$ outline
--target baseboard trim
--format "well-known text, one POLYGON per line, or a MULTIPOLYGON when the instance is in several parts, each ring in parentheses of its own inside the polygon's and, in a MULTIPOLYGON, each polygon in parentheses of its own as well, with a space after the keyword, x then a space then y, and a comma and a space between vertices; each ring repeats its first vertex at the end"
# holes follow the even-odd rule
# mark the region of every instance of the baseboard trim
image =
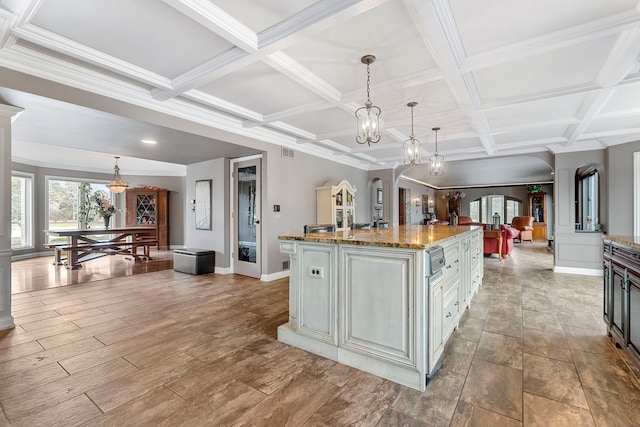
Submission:
POLYGON ((226 275, 226 274, 230 274, 234 273, 232 272, 230 267, 215 267, 214 271, 216 275, 217 274, 226 275))
POLYGON ((277 280, 291 276, 290 275, 290 270, 285 270, 279 272, 268 274, 262 274, 260 278, 261 282, 262 281, 268 282, 277 280))
POLYGON ((598 276, 603 277, 603 270, 599 269, 575 268, 570 267, 554 266, 553 272, 556 273, 573 274, 577 275, 598 276))
POLYGON ((54 256, 52 251, 47 251, 45 252, 35 252, 24 254, 11 256, 11 261, 16 261, 34 258, 41 257, 50 257, 54 256))

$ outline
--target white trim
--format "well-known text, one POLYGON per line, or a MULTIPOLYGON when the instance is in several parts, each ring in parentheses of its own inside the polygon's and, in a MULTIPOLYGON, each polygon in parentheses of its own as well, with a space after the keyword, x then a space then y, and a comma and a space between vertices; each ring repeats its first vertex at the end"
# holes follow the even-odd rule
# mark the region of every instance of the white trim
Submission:
POLYGON ((269 274, 265 274, 263 273, 260 278, 261 281, 268 282, 290 277, 290 270, 285 270, 278 272, 269 274))
POLYGON ((595 276, 603 277, 603 269, 595 269, 577 268, 557 266, 554 266, 553 271, 555 273, 560 273, 580 275, 595 276))
MULTIPOLYGON (((229 242, 230 265, 227 272, 221 274, 231 274, 235 273, 234 268, 234 261, 235 249, 237 245, 236 237, 234 234, 235 215, 238 215, 235 211, 234 177, 233 175, 235 167, 235 163, 259 159, 263 160, 263 154, 258 154, 237 158, 230 159, 229 170, 229 196, 229 210, 230 214, 229 229, 229 233, 230 237, 229 242)), ((261 264, 260 271, 261 269, 261 275, 265 264, 261 264)), ((257 250, 262 250, 262 248, 257 248, 257 250)))
POLYGON ((233 274, 232 267, 215 267, 215 274, 220 274, 224 275, 229 274, 233 274))
POLYGON ((633 214, 634 222, 633 227, 634 236, 639 235, 640 231, 640 152, 634 152, 633 159, 634 168, 633 171, 633 192, 634 196, 633 203, 633 214))
POLYGON ((35 252, 23 254, 16 255, 12 255, 11 258, 11 262, 16 261, 34 258, 41 257, 52 257, 54 253, 50 250, 51 251, 39 252, 35 252))

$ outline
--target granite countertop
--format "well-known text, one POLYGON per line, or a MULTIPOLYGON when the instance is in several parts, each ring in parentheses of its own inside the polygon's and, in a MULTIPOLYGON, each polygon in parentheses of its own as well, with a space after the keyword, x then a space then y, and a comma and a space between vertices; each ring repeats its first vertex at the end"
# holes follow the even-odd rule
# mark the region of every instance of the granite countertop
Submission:
POLYGON ((630 236, 632 235, 626 236, 606 235, 603 237, 605 241, 606 240, 614 242, 632 247, 640 250, 640 236, 630 236))
POLYGON ((386 228, 374 228, 370 230, 348 230, 329 233, 317 233, 286 235, 277 236, 281 240, 290 240, 325 243, 348 244, 355 245, 418 249, 424 249, 452 238, 456 236, 481 227, 475 226, 416 225, 411 226, 401 226, 386 228))

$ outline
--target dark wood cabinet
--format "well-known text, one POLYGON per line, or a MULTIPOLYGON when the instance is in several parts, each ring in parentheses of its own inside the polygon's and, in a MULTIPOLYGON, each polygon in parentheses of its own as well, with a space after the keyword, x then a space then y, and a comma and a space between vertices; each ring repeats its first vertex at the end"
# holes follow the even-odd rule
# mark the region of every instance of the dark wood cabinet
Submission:
POLYGON ((158 190, 142 188, 135 188, 126 190, 126 226, 147 226, 155 231, 158 242, 158 249, 165 250, 169 248, 169 190, 158 190))
POLYGON ((547 220, 546 197, 546 193, 543 192, 529 193, 529 215, 534 218, 533 229, 533 237, 534 239, 538 238, 545 239, 547 238, 547 220))
POLYGON ((617 241, 612 241, 605 238, 604 245, 604 270, 603 289, 604 293, 603 314, 610 335, 618 347, 624 349, 640 368, 640 250, 636 247, 617 241))

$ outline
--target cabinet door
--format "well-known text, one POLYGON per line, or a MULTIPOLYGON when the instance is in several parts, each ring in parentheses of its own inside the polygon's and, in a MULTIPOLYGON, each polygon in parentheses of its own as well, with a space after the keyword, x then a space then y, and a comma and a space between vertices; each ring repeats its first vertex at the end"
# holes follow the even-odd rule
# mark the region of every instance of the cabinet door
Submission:
POLYGON ((633 274, 629 274, 628 293, 629 302, 628 309, 628 345, 631 351, 635 354, 636 358, 640 357, 640 279, 633 274))
POLYGON ((613 264, 612 267, 612 286, 610 307, 612 327, 612 333, 617 334, 620 338, 624 338, 625 329, 624 324, 625 312, 624 308, 625 296, 625 270, 620 266, 613 264))
POLYGON ((297 329, 300 334, 308 335, 325 342, 337 344, 337 289, 336 268, 337 258, 335 246, 302 244, 299 247, 299 269, 297 273, 299 279, 298 294, 298 322, 297 329))
POLYGON ((344 210, 341 208, 336 208, 335 212, 336 224, 336 229, 342 229, 344 226, 344 210))
POLYGON ((609 329, 611 326, 611 302, 612 298, 611 294, 612 290, 611 273, 611 262, 608 258, 604 260, 603 273, 603 318, 609 329))
POLYGON ((444 331, 443 312, 444 300, 443 289, 442 282, 443 284, 442 276, 434 283, 430 283, 429 302, 429 352, 428 371, 432 372, 444 350, 444 331))

